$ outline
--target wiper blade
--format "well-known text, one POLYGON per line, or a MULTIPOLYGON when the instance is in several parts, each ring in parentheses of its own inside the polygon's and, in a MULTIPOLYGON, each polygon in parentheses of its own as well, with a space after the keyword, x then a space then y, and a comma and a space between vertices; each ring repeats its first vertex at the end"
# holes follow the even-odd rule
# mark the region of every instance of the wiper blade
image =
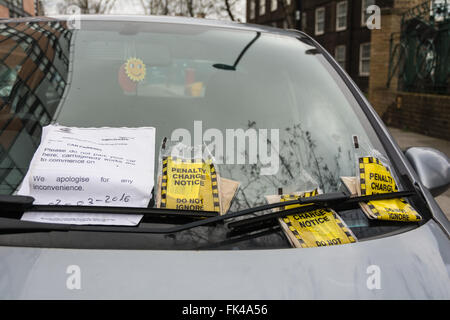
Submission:
MULTIPOLYGON (((352 197, 345 193, 332 193, 319 195, 317 196, 263 205, 219 216, 212 217, 191 222, 181 225, 166 228, 132 227, 110 226, 88 226, 55 224, 32 222, 0 218, 0 232, 5 230, 28 231, 84 231, 107 232, 130 233, 165 234, 175 233, 202 226, 205 226, 231 219, 248 215, 255 213, 281 207, 299 204, 307 205, 307 206, 274 212, 238 221, 228 224, 232 228, 239 227, 268 220, 327 207, 336 209, 342 206, 361 202, 385 199, 391 199, 411 196, 416 194, 415 190, 356 197, 352 197)), ((65 208, 65 206, 50 206, 52 207, 65 208)), ((149 210, 151 209, 139 208, 142 210, 149 210)), ((128 210, 138 208, 125 208, 128 210)), ((97 208, 95 207, 86 207, 89 208, 97 208)))
POLYGON ((148 208, 126 207, 91 206, 79 206, 57 205, 33 205, 34 198, 29 196, 9 195, 0 195, 0 208, 7 212, 15 213, 34 212, 52 212, 75 213, 92 213, 115 214, 143 215, 146 217, 167 218, 174 217, 181 218, 179 217, 198 218, 206 218, 218 216, 219 212, 205 211, 183 210, 160 208, 148 208))
POLYGON ((32 206, 34 201, 34 197, 25 196, 13 195, 0 195, 0 208, 1 208, 8 211, 18 212, 22 212, 26 210, 32 206))
POLYGON ((228 224, 228 227, 233 228, 240 228, 245 227, 277 218, 282 218, 292 214, 290 211, 294 211, 298 214, 307 212, 323 208, 330 208, 336 210, 342 209, 342 208, 362 202, 381 200, 386 200, 411 196, 417 193, 413 191, 400 191, 402 192, 397 192, 351 197, 347 195, 346 197, 335 197, 327 200, 326 194, 319 195, 314 197, 302 198, 297 199, 300 204, 309 204, 313 203, 313 205, 284 210, 242 220, 234 222, 228 224))

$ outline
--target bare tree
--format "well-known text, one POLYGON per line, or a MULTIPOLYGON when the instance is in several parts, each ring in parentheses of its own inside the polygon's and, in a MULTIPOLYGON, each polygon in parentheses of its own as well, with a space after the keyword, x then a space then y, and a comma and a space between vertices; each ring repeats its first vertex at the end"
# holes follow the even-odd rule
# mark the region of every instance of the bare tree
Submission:
POLYGON ((62 3, 58 3, 58 11, 61 13, 66 13, 68 7, 75 5, 79 7, 82 14, 105 14, 111 12, 111 11, 116 3, 116 0, 69 0, 62 3))
POLYGON ((224 0, 227 13, 228 13, 228 15, 232 21, 235 21, 234 15, 232 11, 232 7, 235 3, 236 5, 236 1, 233 1, 233 2, 230 0, 224 0))
POLYGON ((37 3, 37 15, 40 16, 46 16, 44 7, 43 2, 42 0, 39 0, 35 3, 37 3))
POLYGON ((169 7, 170 0, 140 0, 142 8, 143 8, 144 12, 144 14, 149 15, 168 15, 171 9, 169 7))
POLYGON ((216 18, 227 19, 234 21, 236 20, 236 10, 239 0, 222 0, 218 1, 212 0, 140 0, 141 5, 145 14, 154 15, 170 15, 194 17, 216 18))

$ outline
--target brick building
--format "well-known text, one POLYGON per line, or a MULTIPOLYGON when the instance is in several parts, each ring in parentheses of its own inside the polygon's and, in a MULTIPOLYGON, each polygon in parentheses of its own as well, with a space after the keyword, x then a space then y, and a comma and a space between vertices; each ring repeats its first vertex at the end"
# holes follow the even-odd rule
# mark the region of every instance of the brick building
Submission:
MULTIPOLYGON (((419 88, 408 89, 402 84, 405 73, 400 70, 396 73, 392 73, 392 60, 395 64, 395 46, 404 45, 399 38, 404 31, 403 27, 406 18, 416 22, 423 19, 431 26, 430 15, 430 8, 445 1, 439 0, 394 0, 391 8, 384 8, 381 12, 381 30, 371 30, 371 74, 369 84, 369 101, 387 125, 449 140, 450 136, 450 95, 445 92, 430 92, 433 79, 425 78, 425 82, 429 85, 426 91, 419 88)), ((425 62, 429 57, 438 58, 447 72, 447 88, 450 88, 450 50, 448 44, 450 40, 448 31, 450 26, 450 6, 444 11, 447 17, 447 22, 437 28, 442 33, 447 52, 425 51, 425 62)), ((413 60, 406 72, 410 75, 417 76, 418 71, 415 67, 421 64, 413 60)), ((414 52, 408 56, 416 60, 421 51, 411 46, 406 50, 414 52)), ((436 63, 429 63, 433 67, 429 70, 436 75, 437 69, 436 63)), ((413 78, 414 85, 424 79, 413 78)), ((419 40, 425 33, 420 33, 416 35, 419 40)), ((439 43, 433 39, 434 47, 439 43)), ((421 43, 429 43, 429 38, 421 43)))
POLYGON ((247 22, 276 26, 285 28, 289 26, 304 31, 312 36, 331 53, 357 84, 364 92, 368 92, 370 71, 370 53, 371 31, 365 26, 369 15, 366 12, 366 8, 371 5, 392 6, 392 0, 305 0, 289 1, 288 17, 282 9, 287 0, 247 0, 247 22), (289 24, 288 20, 294 20, 295 24, 289 24), (272 10, 273 6, 279 9, 272 10))
POLYGON ((19 17, 36 16, 38 12, 39 5, 39 1, 35 0, 0 0, 0 18, 14 18, 19 17))
POLYGON ((338 62, 347 72, 361 89, 363 91, 367 93, 369 89, 369 85, 371 54, 371 31, 366 25, 369 15, 366 11, 367 7, 374 4, 385 7, 392 5, 389 1, 361 0, 301 0, 301 7, 302 11, 301 16, 301 29, 312 36, 332 54, 338 62))
POLYGON ((247 11, 246 22, 267 25, 280 28, 291 29, 300 29, 300 9, 298 0, 247 0, 247 11))
POLYGON ((441 70, 450 70, 450 46, 444 44, 444 50, 438 51, 436 45, 450 42, 448 30, 450 25, 450 1, 438 0, 292 0, 287 14, 280 8, 285 0, 247 0, 247 22, 284 28, 291 27, 285 20, 294 19, 294 28, 304 31, 313 37, 330 52, 367 96, 372 105, 387 124, 425 134, 446 139, 450 137, 450 71, 443 75, 440 82, 435 81, 439 65, 441 70), (407 19, 424 26, 433 26, 433 21, 428 21, 435 7, 441 5, 440 19, 446 19, 445 25, 435 26, 434 31, 443 34, 444 41, 436 39, 421 39, 420 31, 416 32, 417 41, 408 54, 409 58, 420 62, 422 56, 422 64, 409 61, 409 70, 400 71, 394 69, 392 63, 396 61, 395 51, 407 19), (380 8, 381 29, 370 30, 366 25, 369 16, 365 9, 373 3, 380 8), (429 73, 423 77, 422 71, 427 68, 429 73))

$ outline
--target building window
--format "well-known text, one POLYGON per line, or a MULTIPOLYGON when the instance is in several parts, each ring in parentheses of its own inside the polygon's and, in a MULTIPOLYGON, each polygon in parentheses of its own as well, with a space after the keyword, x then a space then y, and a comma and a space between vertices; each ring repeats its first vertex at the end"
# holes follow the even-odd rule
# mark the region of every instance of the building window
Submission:
POLYGON ((259 15, 261 16, 265 14, 266 10, 266 0, 259 0, 259 15))
POLYGON ((361 24, 362 26, 366 26, 366 23, 369 18, 370 14, 367 13, 367 8, 370 6, 375 4, 375 0, 362 0, 361 15, 361 24))
POLYGON ((364 43, 360 45, 360 49, 359 70, 359 75, 362 76, 369 76, 370 74, 370 55, 371 47, 370 43, 364 43))
POLYGON ((271 0, 271 11, 276 11, 278 6, 278 0, 271 0))
POLYGON ((302 30, 305 31, 306 31, 307 27, 307 13, 305 12, 303 12, 301 18, 302 30))
POLYGON ((290 6, 291 4, 291 0, 285 0, 285 2, 286 6, 290 6))
POLYGON ((317 8, 315 12, 315 35, 320 35, 324 34, 325 24, 325 8, 323 7, 319 7, 321 8, 317 8))
POLYGON ((254 19, 255 17, 255 1, 257 0, 250 0, 250 9, 249 7, 250 12, 249 15, 250 19, 254 19))
POLYGON ((341 1, 343 2, 338 2, 336 6, 336 31, 341 31, 346 29, 347 27, 347 1, 341 1))
POLYGON ((335 58, 341 67, 345 69, 346 65, 346 46, 344 45, 340 45, 335 47, 335 58))

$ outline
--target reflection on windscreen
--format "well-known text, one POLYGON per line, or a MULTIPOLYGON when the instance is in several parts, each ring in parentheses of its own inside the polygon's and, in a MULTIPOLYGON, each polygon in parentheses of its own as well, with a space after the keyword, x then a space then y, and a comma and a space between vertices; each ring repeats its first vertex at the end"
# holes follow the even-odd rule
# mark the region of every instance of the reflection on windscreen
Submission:
MULTIPOLYGON (((59 24, 44 27, 54 32, 47 41, 38 40, 39 28, 23 31, 23 40, 18 40, 16 52, 12 50, 19 73, 14 84, 5 100, 5 106, 23 122, 27 120, 28 136, 35 137, 31 148, 20 148, 29 155, 11 171, 24 171, 38 140, 41 126, 49 122, 60 100, 65 83, 69 59, 73 71, 67 96, 53 120, 62 125, 86 127, 116 126, 121 127, 155 126, 157 134, 157 148, 165 136, 170 138, 177 129, 186 129, 190 134, 191 142, 200 141, 207 142, 209 128, 223 133, 223 150, 216 150, 216 158, 222 162, 220 169, 224 176, 241 182, 241 188, 233 204, 233 210, 263 203, 265 194, 277 194, 279 187, 288 192, 318 187, 325 192, 336 190, 339 186, 339 176, 353 175, 356 160, 352 147, 352 135, 358 135, 361 141, 370 141, 346 89, 332 77, 321 56, 305 54, 312 47, 294 38, 264 34, 260 35, 255 32, 186 26, 169 25, 163 29, 153 24, 136 25, 110 22, 106 28, 94 22, 86 22, 73 38, 73 55, 68 59, 68 45, 71 33, 59 24), (245 163, 237 163, 238 149, 228 150, 233 138, 226 130, 240 130, 268 131, 266 155, 271 162, 277 161, 278 170, 275 174, 261 175, 261 170, 271 165, 260 161, 252 164, 247 153, 245 163), (279 158, 271 159, 272 140, 276 137, 279 147, 279 158), (33 57, 41 60, 41 66, 31 61, 33 57), (235 161, 225 158, 230 150, 235 161), (24 74, 34 80, 20 81, 24 74), (279 137, 270 134, 274 129, 279 133, 279 137), (24 95, 27 99, 24 104, 19 101, 24 95), (29 120, 31 114, 39 118, 29 120), (49 71, 44 78, 42 70, 49 71), (26 94, 31 90, 35 95, 26 94), (31 113, 28 108, 35 106, 31 113)), ((9 193, 22 175, 2 179, 3 193, 9 193)), ((11 83, 11 72, 5 74, 3 81, 11 83)), ((12 58, 5 57, 5 65, 12 58)))
POLYGON ((26 172, 34 152, 40 141, 42 126, 49 124, 54 115, 67 83, 69 47, 72 32, 66 28, 65 24, 57 22, 42 22, 38 23, 32 23, 28 26, 23 24, 0 24, 0 194, 10 194, 18 187, 26 172))

